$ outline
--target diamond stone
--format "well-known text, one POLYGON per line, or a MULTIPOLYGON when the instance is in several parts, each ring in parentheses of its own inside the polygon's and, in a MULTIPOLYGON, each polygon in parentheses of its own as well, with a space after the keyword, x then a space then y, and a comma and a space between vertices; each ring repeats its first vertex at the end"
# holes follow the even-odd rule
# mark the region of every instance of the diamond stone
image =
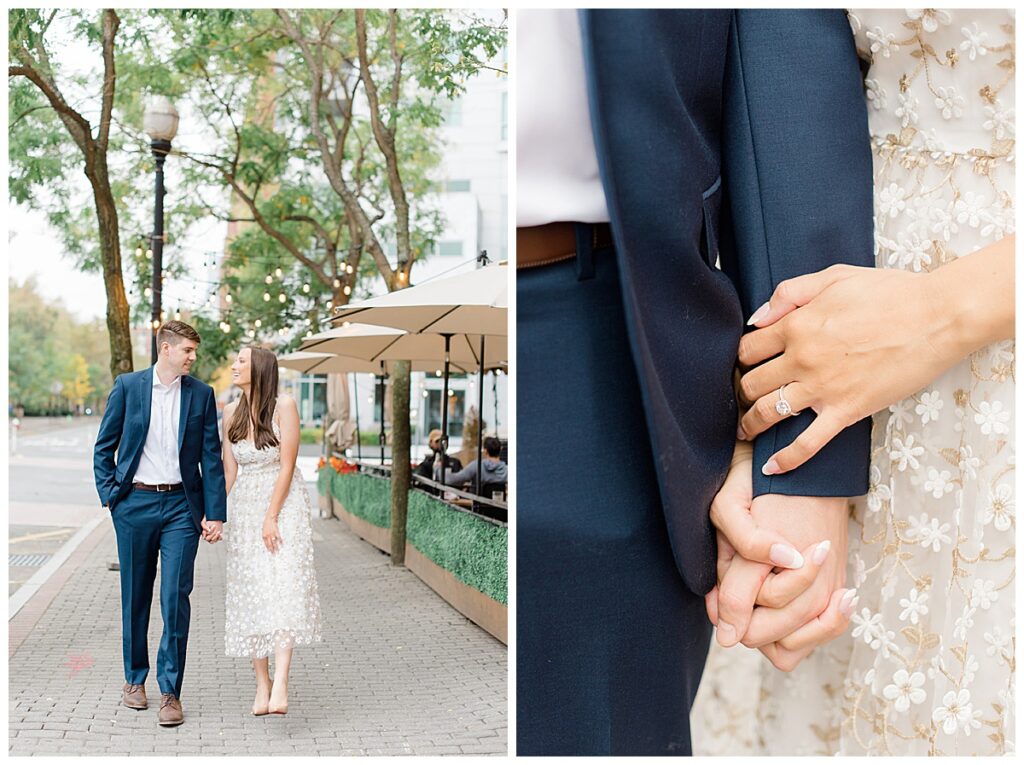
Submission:
POLYGON ((784 416, 789 415, 792 411, 790 404, 784 399, 780 399, 775 406, 776 410, 780 415, 784 416))

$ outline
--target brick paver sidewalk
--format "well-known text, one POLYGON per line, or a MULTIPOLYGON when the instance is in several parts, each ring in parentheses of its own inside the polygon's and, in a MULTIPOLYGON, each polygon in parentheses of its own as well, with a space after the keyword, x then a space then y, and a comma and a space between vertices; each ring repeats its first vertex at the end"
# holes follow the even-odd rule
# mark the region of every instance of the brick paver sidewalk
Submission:
POLYGON ((107 570, 106 562, 116 559, 114 533, 106 521, 66 565, 75 569, 54 575, 61 588, 41 616, 31 602, 10 622, 11 648, 9 674, 10 754, 148 755, 269 755, 505 754, 507 750, 507 652, 504 646, 456 612, 407 570, 392 568, 387 557, 353 535, 341 521, 314 520, 316 558, 324 622, 324 643, 296 650, 292 665, 288 716, 253 717, 250 712, 255 686, 249 662, 224 656, 224 545, 199 544, 187 666, 182 699, 187 721, 178 728, 160 729, 156 722, 159 697, 154 661, 162 626, 158 600, 154 601, 150 634, 149 710, 135 711, 121 706, 122 667, 118 573, 107 570))

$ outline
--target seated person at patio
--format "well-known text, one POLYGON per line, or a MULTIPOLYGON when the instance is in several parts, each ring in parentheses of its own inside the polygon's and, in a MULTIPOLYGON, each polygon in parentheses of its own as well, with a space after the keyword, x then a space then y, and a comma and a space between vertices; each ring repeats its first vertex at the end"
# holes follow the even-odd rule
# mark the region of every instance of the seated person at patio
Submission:
MULTIPOLYGON (((481 485, 485 486, 489 484, 507 484, 508 467, 506 463, 500 460, 501 444, 499 439, 492 436, 484 439, 483 443, 485 455, 481 461, 481 485)), ((477 473, 477 461, 473 460, 462 470, 455 472, 450 470, 446 471, 447 478, 444 483, 451 486, 460 486, 466 483, 475 481, 477 473)))
MULTIPOLYGON (((438 429, 430 430, 428 437, 428 443, 431 451, 417 467, 414 474, 433 480, 435 474, 434 465, 435 456, 439 453, 442 431, 438 429)), ((462 469, 462 462, 457 458, 450 455, 447 458, 447 466, 457 471, 462 469)))

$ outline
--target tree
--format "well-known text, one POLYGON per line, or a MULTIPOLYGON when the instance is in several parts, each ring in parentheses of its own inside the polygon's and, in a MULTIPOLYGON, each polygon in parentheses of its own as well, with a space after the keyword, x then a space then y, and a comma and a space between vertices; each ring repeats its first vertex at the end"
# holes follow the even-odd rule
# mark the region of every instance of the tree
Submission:
MULTIPOLYGON (((232 298, 227 312, 246 321, 252 338, 299 325, 315 327, 322 315, 322 299, 329 295, 328 309, 348 303, 360 279, 376 273, 391 291, 410 285, 412 265, 430 249, 442 223, 429 190, 439 156, 436 129, 441 123, 440 102, 459 93, 466 78, 481 71, 505 43, 504 23, 495 26, 463 14, 427 10, 353 11, 327 10, 234 12, 186 11, 183 21, 202 19, 201 25, 177 24, 176 66, 192 75, 206 120, 222 139, 214 151, 187 152, 199 172, 228 186, 234 199, 228 220, 250 225, 233 240, 226 283, 232 298), (276 291, 291 281, 296 301, 276 291)), ((400 363, 392 370, 392 476, 393 562, 403 562, 406 503, 410 480, 409 364, 400 363)), ((217 325, 226 335, 242 335, 242 323, 225 319, 217 325)))
MULTIPOLYGON (((105 283, 110 372, 114 376, 132 370, 131 320, 148 323, 150 301, 142 289, 150 281, 151 265, 147 252, 152 210, 152 185, 138 180, 152 178, 154 163, 141 127, 144 95, 151 92, 173 96, 179 91, 173 73, 162 67, 145 65, 145 51, 153 49, 150 38, 162 34, 158 18, 150 11, 16 9, 9 12, 9 89, 10 191, 13 201, 43 211, 80 269, 101 272, 105 283), (135 271, 136 299, 130 302, 125 287, 125 270, 135 271), (97 52, 96 58, 83 62, 79 53, 86 48, 97 52), (69 171, 81 167, 82 175, 69 171), (94 124, 87 115, 97 114, 94 124)), ((183 234, 202 212, 190 195, 171 195, 165 213, 168 232, 183 234)), ((181 273, 181 265, 171 264, 164 269, 168 277, 181 273)))

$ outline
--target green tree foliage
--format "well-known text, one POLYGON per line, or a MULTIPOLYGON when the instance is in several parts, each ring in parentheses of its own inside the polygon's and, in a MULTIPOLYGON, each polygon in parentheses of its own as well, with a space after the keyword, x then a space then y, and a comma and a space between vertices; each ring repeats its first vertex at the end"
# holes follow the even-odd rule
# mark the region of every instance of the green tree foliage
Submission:
POLYGON ((40 294, 34 281, 30 280, 22 284, 9 281, 9 404, 15 407, 20 405, 31 415, 91 407, 96 410, 105 399, 112 382, 109 366, 109 346, 103 321, 80 322, 58 304, 45 300, 40 294), (55 384, 59 384, 60 394, 54 394, 55 384))

